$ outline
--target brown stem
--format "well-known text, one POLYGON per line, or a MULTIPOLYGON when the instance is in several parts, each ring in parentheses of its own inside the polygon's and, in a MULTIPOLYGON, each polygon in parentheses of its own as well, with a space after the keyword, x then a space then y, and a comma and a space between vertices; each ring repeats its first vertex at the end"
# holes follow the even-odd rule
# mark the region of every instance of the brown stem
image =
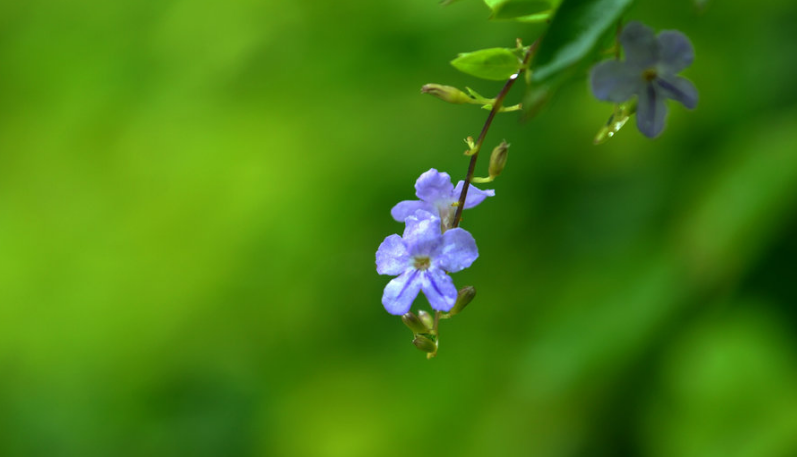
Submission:
POLYGON ((492 107, 473 149, 475 151, 471 156, 466 178, 461 192, 459 197, 458 204, 454 219, 451 228, 458 227, 464 207, 468 190, 474 174, 476 162, 487 133, 495 116, 500 110, 504 99, 515 82, 526 69, 537 47, 539 40, 536 40, 529 48, 525 54, 521 68, 514 74, 510 77, 495 99, 492 107))

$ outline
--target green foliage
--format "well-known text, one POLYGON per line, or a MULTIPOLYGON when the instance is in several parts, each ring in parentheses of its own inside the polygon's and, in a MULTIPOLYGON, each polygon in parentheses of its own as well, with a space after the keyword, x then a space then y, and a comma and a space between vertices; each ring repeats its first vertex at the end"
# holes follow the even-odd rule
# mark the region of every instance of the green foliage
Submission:
POLYGON ((571 67, 587 56, 594 49, 605 32, 614 26, 634 0, 564 0, 557 11, 547 32, 543 38, 532 64, 532 80, 537 83, 548 80, 558 73, 571 67))
MULTIPOLYGON (((690 2, 638 2, 633 17, 660 28, 682 29, 694 42, 698 58, 687 76, 700 88, 701 104, 693 113, 672 105, 665 135, 650 142, 630 122, 602 148, 590 143, 612 108, 591 98, 584 79, 560 90, 551 109, 524 127, 510 117, 496 118, 486 144, 511 140, 513 157, 493 187, 498 195, 465 215, 464 226, 475 235, 483 257, 460 280, 479 287, 479 296, 442 333, 442 354, 431 362, 411 346, 412 334, 378 302, 387 278, 374 272, 373 255, 383 237, 404 227, 390 218, 390 204, 414 197, 413 179, 432 166, 464 179, 461 137, 476 134, 486 112, 447 104, 418 93, 419 85, 444 77, 452 51, 510 43, 529 24, 486 23, 483 4, 466 0, 442 10, 435 0, 378 2, 353 0, 347 9, 333 2, 173 1, 118 2, 79 0, 68 2, 0 2, 0 139, 0 455, 61 457, 282 456, 300 457, 493 456, 785 457, 797 455, 797 288, 793 282, 797 247, 797 60, 792 59, 797 1, 775 0, 751 9, 749 0, 724 0, 697 18, 690 2)), ((489 100, 499 85, 457 74, 451 83, 489 100)), ((487 173, 486 153, 475 173, 487 173)))
POLYGON ((490 48, 467 53, 462 53, 450 63, 456 68, 464 73, 480 78, 490 80, 506 80, 520 69, 522 62, 517 56, 515 50, 506 48, 490 48))
POLYGON ((553 13, 562 0, 484 0, 487 5, 492 11, 491 19, 498 20, 513 20, 525 22, 541 22, 547 20, 553 13))

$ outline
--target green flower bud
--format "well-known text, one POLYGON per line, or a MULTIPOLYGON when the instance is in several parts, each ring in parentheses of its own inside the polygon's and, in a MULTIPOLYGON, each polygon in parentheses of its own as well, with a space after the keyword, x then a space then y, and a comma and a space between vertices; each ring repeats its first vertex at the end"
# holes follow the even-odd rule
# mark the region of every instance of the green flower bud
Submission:
POLYGON ((625 124, 629 120, 630 116, 636 112, 637 106, 636 100, 618 105, 615 105, 614 113, 611 115, 606 124, 597 134, 594 140, 594 144, 598 145, 607 141, 615 135, 625 124))
POLYGON ((454 306, 449 312, 450 315, 455 315, 459 313, 472 301, 476 294, 476 289, 472 286, 463 287, 458 293, 458 296, 454 306))
POLYGON ((435 353, 437 350, 437 345, 435 341, 431 338, 423 334, 419 334, 413 339, 413 343, 418 349, 427 353, 435 353))
POLYGON ((455 87, 435 84, 426 84, 421 88, 421 93, 429 94, 449 103, 456 104, 464 104, 473 102, 472 98, 455 87))
POLYGON ((401 316, 401 318, 404 324, 415 334, 428 332, 431 328, 426 327, 419 317, 411 312, 409 312, 401 316))
POLYGON ((427 328, 432 329, 434 326, 434 321, 433 317, 427 312, 422 310, 418 313, 420 319, 427 328))
POLYGON ((494 178, 500 175, 506 164, 508 153, 509 144, 504 141, 502 141, 492 152, 489 165, 489 177, 494 178))

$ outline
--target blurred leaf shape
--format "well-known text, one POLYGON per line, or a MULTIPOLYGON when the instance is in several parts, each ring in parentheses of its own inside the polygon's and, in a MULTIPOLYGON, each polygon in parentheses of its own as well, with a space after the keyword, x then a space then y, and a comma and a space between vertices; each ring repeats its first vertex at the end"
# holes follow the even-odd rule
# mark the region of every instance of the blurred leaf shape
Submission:
POLYGON ((685 214, 676 236, 679 250, 687 260, 695 280, 705 284, 734 278, 745 272, 778 230, 784 218, 797 203, 797 140, 795 122, 797 111, 791 110, 780 116, 772 116, 749 123, 748 128, 737 132, 729 141, 721 163, 714 164, 703 179, 704 192, 695 196, 693 205, 685 214))
POLYGON ((775 457, 795 454, 797 447, 797 358, 794 349, 794 342, 781 320, 761 310, 772 309, 769 303, 749 299, 733 303, 733 312, 724 316, 713 314, 687 331, 665 357, 659 392, 653 392, 644 429, 648 439, 642 440, 650 447, 645 454, 653 456, 710 457, 775 457))
POLYGON ((524 22, 541 22, 550 18, 562 0, 484 0, 487 5, 492 11, 491 19, 496 20, 514 20, 524 22))
POLYGON ((602 36, 617 22, 634 0, 564 0, 559 7, 547 32, 541 42, 532 64, 532 81, 541 82, 549 79, 556 74, 574 65, 587 56, 597 45, 602 36))

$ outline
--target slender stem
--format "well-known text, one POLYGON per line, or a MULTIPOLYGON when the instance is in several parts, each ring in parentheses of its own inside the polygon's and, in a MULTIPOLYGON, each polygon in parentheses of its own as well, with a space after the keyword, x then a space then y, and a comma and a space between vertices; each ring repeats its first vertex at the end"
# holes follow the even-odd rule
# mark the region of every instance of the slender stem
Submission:
MULTIPOLYGON (((516 73, 511 76, 497 96, 492 102, 492 108, 488 116, 477 140, 472 150, 476 151, 471 156, 467 174, 458 202, 457 210, 453 221, 452 228, 457 227, 460 221, 469 186, 472 180, 479 151, 484 141, 488 131, 496 114, 501 111, 502 104, 504 100, 514 83, 528 66, 532 56, 536 50, 539 40, 536 40, 525 53, 521 67, 516 73)), ((434 321, 432 332, 437 338, 438 345, 439 343, 439 333, 438 326, 442 312, 436 311, 434 317, 434 321)), ((433 353, 428 353, 426 358, 430 359, 436 356, 436 351, 433 353)))
POLYGON ((495 116, 501 109, 502 104, 506 96, 514 83, 525 70, 529 63, 531 58, 537 47, 539 39, 530 46, 525 55, 520 69, 510 77, 494 100, 492 108, 487 118, 473 149, 475 151, 471 156, 466 178, 458 201, 458 205, 451 228, 458 227, 464 207, 468 190, 474 174, 476 162, 487 133, 495 116))
MULTIPOLYGON (((438 326, 441 313, 440 311, 435 311, 434 318, 434 323, 431 332, 436 338, 436 345, 439 345, 439 333, 438 326)), ((437 352, 437 348, 435 351, 427 354, 427 359, 430 359, 436 356, 437 352)))

